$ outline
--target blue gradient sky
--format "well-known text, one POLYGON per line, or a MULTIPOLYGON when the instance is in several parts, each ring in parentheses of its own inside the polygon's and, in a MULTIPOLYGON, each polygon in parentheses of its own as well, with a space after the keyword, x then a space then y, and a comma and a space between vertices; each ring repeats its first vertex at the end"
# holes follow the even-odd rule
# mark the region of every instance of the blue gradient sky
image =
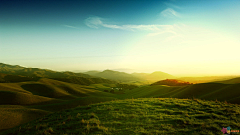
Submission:
POLYGON ((198 1, 182 0, 162 0, 164 1, 134 0, 127 1, 121 0, 84 0, 80 1, 30 0, 2 0, 0 3, 0 62, 29 67, 33 67, 46 68, 56 70, 93 70, 116 69, 131 72, 146 72, 161 71, 170 73, 176 75, 240 75, 240 57, 239 53, 240 47, 240 0, 213 0, 209 1, 205 0, 198 1))

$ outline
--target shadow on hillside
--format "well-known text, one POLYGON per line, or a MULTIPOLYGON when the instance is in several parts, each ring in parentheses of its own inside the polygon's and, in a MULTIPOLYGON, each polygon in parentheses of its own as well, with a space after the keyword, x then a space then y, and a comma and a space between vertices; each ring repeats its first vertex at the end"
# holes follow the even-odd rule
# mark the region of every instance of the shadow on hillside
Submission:
POLYGON ((62 102, 63 100, 56 99, 52 98, 42 97, 43 96, 34 95, 26 93, 19 92, 5 91, 0 91, 0 105, 42 105, 58 103, 62 102))
POLYGON ((55 90, 49 86, 48 86, 41 84, 23 84, 25 85, 21 85, 21 86, 23 89, 28 91, 35 95, 43 96, 45 97, 49 97, 51 98, 55 96, 53 95, 55 90))
POLYGON ((64 86, 60 86, 58 87, 70 94, 80 97, 85 97, 90 96, 79 91, 77 91, 71 88, 72 87, 64 86))
POLYGON ((66 86, 55 87, 49 86, 50 85, 31 83, 33 84, 25 84, 20 86, 25 90, 29 91, 30 92, 34 95, 42 96, 45 97, 61 99, 68 100, 75 99, 75 98, 88 96, 88 95, 77 91, 73 89, 66 86))
POLYGON ((4 81, 2 82, 11 82, 12 83, 21 82, 36 81, 37 81, 41 78, 35 77, 29 77, 14 75, 6 75, 3 79, 4 81))

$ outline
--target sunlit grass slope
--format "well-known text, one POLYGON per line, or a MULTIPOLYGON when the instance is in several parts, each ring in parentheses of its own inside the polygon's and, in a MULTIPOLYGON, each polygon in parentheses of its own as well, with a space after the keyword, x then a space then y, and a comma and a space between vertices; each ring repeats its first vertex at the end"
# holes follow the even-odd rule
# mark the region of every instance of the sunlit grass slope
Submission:
POLYGON ((176 92, 178 90, 184 88, 181 86, 174 86, 174 87, 158 85, 154 85, 156 86, 144 86, 128 91, 123 95, 119 95, 119 98, 123 99, 128 98, 140 98, 144 97, 145 98, 156 97, 163 96, 167 94, 176 92))
POLYGON ((202 84, 197 84, 186 87, 178 92, 172 95, 171 97, 184 98, 189 98, 193 97, 198 98, 209 100, 213 100, 226 101, 231 103, 235 103, 240 104, 240 84, 230 84, 212 83, 204 83, 202 84))
POLYGON ((197 83, 206 83, 211 82, 222 81, 235 78, 238 76, 206 76, 204 77, 182 77, 177 79, 184 81, 185 81, 196 84, 197 83))
POLYGON ((236 77, 238 78, 228 79, 230 80, 219 81, 216 83, 222 83, 229 84, 233 84, 240 83, 240 77, 236 77))
POLYGON ((229 126, 233 129, 240 129, 240 105, 228 104, 221 102, 206 101, 195 99, 192 100, 188 99, 156 98, 146 98, 144 99, 138 99, 118 100, 104 103, 100 103, 82 107, 80 107, 51 114, 39 119, 7 131, 2 134, 17 134, 21 135, 30 134, 103 134, 110 134, 115 135, 120 134, 124 135, 131 134, 170 134, 174 135, 181 134, 195 134, 218 135, 222 135, 221 128, 229 126))
POLYGON ((170 97, 177 98, 197 98, 201 99, 212 100, 227 101, 227 102, 240 104, 240 84, 232 84, 212 83, 203 83, 199 84, 196 84, 188 86, 174 86, 172 87, 160 85, 152 86, 145 86, 128 91, 125 95, 121 95, 122 97, 120 98, 137 98, 142 97, 146 98, 151 97, 162 97, 166 98, 170 97))

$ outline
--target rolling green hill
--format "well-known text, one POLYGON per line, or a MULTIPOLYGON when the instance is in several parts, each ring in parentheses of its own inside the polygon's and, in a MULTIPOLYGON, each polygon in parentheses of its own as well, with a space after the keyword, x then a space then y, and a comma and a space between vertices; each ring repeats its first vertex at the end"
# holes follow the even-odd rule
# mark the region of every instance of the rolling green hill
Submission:
POLYGON ((144 98, 155 97, 159 97, 166 98, 170 97, 175 98, 195 98, 209 100, 213 100, 226 101, 230 103, 233 103, 240 104, 240 84, 232 84, 212 83, 200 83, 202 84, 197 84, 186 86, 165 86, 161 85, 147 86, 140 87, 127 92, 125 96, 122 98, 131 98, 131 97, 135 98, 146 97, 144 98))
POLYGON ((88 71, 83 73, 85 74, 89 74, 88 75, 94 76, 99 73, 101 72, 99 71, 91 70, 93 71, 88 71))
POLYGON ((45 97, 31 94, 29 94, 21 92, 5 91, 0 91, 0 105, 25 105, 42 104, 46 104, 57 103, 58 101, 58 100, 45 97))
POLYGON ((167 80, 162 80, 154 83, 150 85, 161 85, 176 86, 183 86, 190 85, 190 83, 188 82, 183 81, 174 79, 165 79, 167 80))
POLYGON ((0 73, 0 83, 4 83, 15 82, 22 82, 31 81, 35 81, 39 79, 37 78, 29 77, 18 75, 10 75, 2 73, 0 73))
MULTIPOLYGON (((23 106, 15 105, 0 105, 0 131, 6 129, 12 128, 19 125, 36 119, 44 116, 45 115, 49 114, 52 112, 42 110, 40 109, 34 109, 23 106)), ((1 135, 1 131, 0 133, 1 135)))
POLYGON ((211 82, 222 81, 232 79, 238 77, 236 76, 206 76, 204 77, 181 77, 176 79, 180 80, 185 81, 196 84, 197 83, 207 83, 211 82))
POLYGON ((96 88, 98 87, 91 86, 81 85, 64 82, 46 78, 41 78, 36 81, 31 81, 15 83, 0 83, 0 108, 1 112, 0 115, 0 130, 2 130, 10 128, 29 121, 43 116, 50 113, 80 106, 85 105, 107 101, 110 101, 116 99, 114 94, 108 92, 104 92, 96 88))
MULTIPOLYGON (((132 134, 176 134, 174 133, 186 134, 192 132, 200 132, 199 126, 204 127, 206 134, 213 134, 213 131, 218 131, 220 125, 231 125, 237 128, 238 120, 236 117, 240 114, 238 110, 231 110, 233 106, 239 107, 228 103, 233 103, 240 104, 240 83, 238 83, 239 78, 219 82, 205 83, 182 86, 166 86, 166 84, 158 83, 154 85, 143 85, 138 87, 135 85, 125 84, 110 80, 79 73, 65 72, 58 72, 44 69, 32 68, 26 68, 18 66, 13 66, 4 64, 0 64, 0 131, 2 131, 19 125, 21 126, 7 132, 17 134, 20 130, 20 134, 33 134, 37 133, 42 134, 73 134, 81 132, 87 134, 111 134, 109 133, 123 134, 127 133, 132 134), (68 128, 78 123, 66 123, 77 118, 81 118, 80 127, 76 130, 68 130, 68 128), (49 114, 51 114, 44 120, 38 124, 32 124, 20 125, 49 114), (99 121, 89 119, 86 117, 92 113, 97 114, 99 121), (230 124, 225 122, 226 118, 225 115, 228 115, 234 121, 230 124), (156 104, 164 106, 165 110, 163 113, 157 109, 156 104), (195 105, 197 111, 201 110, 201 114, 191 109, 187 111, 182 109, 185 107, 194 109, 195 105), (212 120, 214 121, 209 127, 203 122, 212 120), (151 98, 167 98, 161 100, 161 104, 156 99, 151 98), (180 125, 184 125, 185 128, 190 127, 185 132, 180 125), (52 116, 56 119, 56 114, 60 115, 58 119, 53 121, 52 116), (76 108, 78 112, 73 109, 73 113, 67 109, 76 108), (102 103, 96 108, 95 103, 102 103), (135 99, 137 98, 150 98, 152 99, 135 99), (118 123, 121 128, 115 128, 118 123), (205 101, 201 100, 212 100, 215 102, 205 101), (165 124, 156 124, 160 121, 165 124), (203 114, 202 110, 208 108, 203 114), (89 110, 87 105, 92 105, 89 110), (179 125, 173 124, 179 121, 179 125), (166 99, 171 97, 177 99, 166 99), (151 119, 156 116, 158 119, 151 119), (220 106, 226 108, 222 110, 220 106), (121 113, 119 108, 123 108, 121 113), (103 113, 98 111, 103 109, 103 113), (215 105, 219 106, 217 110, 215 105), (166 116, 166 119, 160 116, 166 116), (135 120, 131 122, 130 118, 135 120), (53 122, 47 122, 48 119, 53 122), (96 125, 99 122, 103 124, 96 125), (109 116, 104 119, 105 115, 109 116), (216 110, 216 114, 212 113, 216 110), (157 130, 154 125, 159 128, 157 130), (56 125, 51 125, 55 122, 56 125), (218 102, 223 101, 223 103, 218 102), (80 117, 82 115, 85 117, 80 117)), ((138 78, 150 76, 153 78, 163 73, 157 72, 153 74, 146 74, 134 75, 121 72, 109 71, 104 72, 110 76, 126 78, 127 83, 133 76, 138 78)))
POLYGON ((120 100, 121 99, 130 98, 143 98, 160 97, 166 97, 168 96, 163 96, 167 94, 171 95, 177 91, 181 90, 182 89, 186 87, 182 86, 167 86, 157 85, 151 86, 147 85, 149 86, 144 86, 137 88, 134 89, 130 91, 128 91, 123 95, 119 95, 120 100))
POLYGON ((235 84, 240 83, 240 77, 236 77, 238 78, 228 79, 230 80, 217 81, 215 82, 218 83, 231 84, 235 84))
POLYGON ((1 63, 0 64, 0 71, 10 71, 15 72, 13 71, 24 69, 24 67, 17 65, 12 65, 1 63))
POLYGON ((112 134, 116 135, 121 134, 121 135, 134 134, 160 134, 183 135, 195 134, 218 135, 222 135, 221 128, 230 126, 232 130, 238 130, 240 127, 239 123, 240 119, 240 105, 228 104, 221 102, 206 101, 195 99, 196 100, 184 99, 160 98, 147 98, 143 99, 138 99, 118 100, 105 103, 100 103, 82 107, 80 107, 51 114, 28 123, 14 128, 3 133, 3 135, 16 134, 20 135, 31 134, 112 134))

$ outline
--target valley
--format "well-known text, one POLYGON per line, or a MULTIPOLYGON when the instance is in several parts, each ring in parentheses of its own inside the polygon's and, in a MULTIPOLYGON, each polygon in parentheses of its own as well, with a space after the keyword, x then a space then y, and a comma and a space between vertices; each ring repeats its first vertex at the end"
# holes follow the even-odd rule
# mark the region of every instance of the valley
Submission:
MULTIPOLYGON (((134 102, 141 103, 141 106, 147 106, 150 104, 154 104, 160 99, 162 104, 167 104, 167 102, 174 102, 172 105, 179 101, 184 102, 183 106, 186 106, 185 101, 192 102, 207 102, 203 104, 213 104, 218 103, 218 105, 235 106, 236 112, 235 116, 240 115, 239 109, 240 99, 240 87, 239 78, 235 78, 228 80, 216 82, 194 84, 174 79, 168 79, 156 82, 150 85, 144 84, 140 85, 136 85, 129 80, 129 83, 125 80, 120 81, 107 79, 102 77, 96 77, 80 73, 66 72, 58 72, 42 69, 31 69, 18 66, 16 67, 9 65, 3 64, 0 68, 1 73, 0 74, 0 107, 1 113, 0 118, 1 132, 5 133, 12 131, 7 129, 20 127, 22 128, 21 132, 16 130, 14 132, 19 134, 25 134, 24 128, 31 128, 25 125, 23 129, 21 125, 28 122, 38 120, 45 117, 56 117, 54 116, 60 113, 64 113, 59 116, 67 117, 64 111, 71 110, 75 113, 69 114, 71 117, 76 115, 80 119, 81 114, 91 113, 98 114, 97 109, 91 109, 94 112, 84 112, 84 107, 91 106, 95 106, 99 104, 106 105, 117 106, 122 104, 122 102, 129 102, 134 105, 134 102), (78 114, 74 110, 74 109, 81 110, 78 114), (148 104, 143 104, 146 100, 148 104)), ((90 124, 89 124, 87 129, 79 129, 73 132, 94 133, 102 132, 106 134, 112 132, 120 133, 129 132, 134 133, 141 132, 149 134, 153 131, 147 129, 136 131, 139 128, 138 123, 134 123, 136 129, 131 131, 124 126, 126 130, 115 129, 104 124, 96 127, 90 124), (94 128, 92 132, 91 128, 94 128)), ((124 110, 121 115, 125 117, 131 117, 139 119, 136 122, 141 120, 141 113, 129 114, 124 110)), ((31 132, 42 134, 44 132, 49 132, 47 124, 51 121, 39 125, 47 125, 41 130, 36 131, 32 130, 31 132)), ((144 117, 149 117, 154 113, 155 117, 163 116, 160 112, 160 114, 152 112, 148 109, 146 110, 140 110, 144 112, 146 111, 151 114, 145 114, 144 117)), ((164 129, 163 131, 157 130, 153 132, 158 133, 164 132, 169 133, 182 132, 180 128, 174 132, 165 131, 164 125, 157 125, 164 129)), ((205 112, 207 116, 201 116, 204 117, 212 116, 206 119, 209 119, 215 115, 205 112)), ((58 128, 54 126, 51 128, 53 133, 61 133, 54 130, 58 128)), ((217 123, 213 124, 214 131, 218 129, 217 123)), ((237 128, 240 126, 237 124, 231 126, 237 128)), ((117 113, 116 109, 112 108, 114 114, 117 113)), ((118 118, 120 116, 113 116, 112 119, 118 118)), ((99 114, 102 118, 104 112, 99 114)), ((182 114, 190 113, 194 113, 190 111, 182 114)), ((190 129, 185 132, 193 132, 190 129)), ((171 109, 169 110, 164 110, 170 113, 171 109)), ((97 118, 95 122, 101 121, 97 118)), ((185 119, 180 122, 187 122, 185 119)), ((224 117, 220 115, 215 118, 222 117, 224 117)), ((181 118, 176 116, 176 120, 181 118)), ((238 119, 233 118, 238 123, 238 119)), ((94 121, 89 119, 90 123, 94 121)), ((116 122, 122 123, 121 120, 116 122)), ((109 75, 111 77, 112 70, 109 75)), ((176 107, 175 111, 179 111, 176 107)), ((84 121, 82 124, 86 126, 84 121)), ((204 108, 204 105, 199 108, 204 108)), ((141 109, 139 107, 134 109, 141 109)), ((34 125, 30 124, 32 128, 34 125)), ((199 130, 197 127, 195 131, 199 130)), ((76 118, 70 118, 73 120, 76 118)), ((65 132, 72 133, 70 131, 65 132)), ((234 115, 230 113, 229 115, 234 115)), ((199 119, 202 124, 201 119, 199 119)))

